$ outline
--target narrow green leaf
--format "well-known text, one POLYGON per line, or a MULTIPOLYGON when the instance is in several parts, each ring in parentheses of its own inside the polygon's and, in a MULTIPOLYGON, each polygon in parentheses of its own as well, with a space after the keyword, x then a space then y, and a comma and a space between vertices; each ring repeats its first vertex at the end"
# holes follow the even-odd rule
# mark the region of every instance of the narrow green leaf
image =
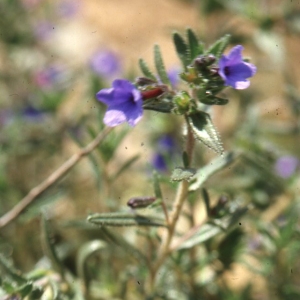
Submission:
POLYGON ((64 269, 63 265, 58 257, 55 247, 53 243, 53 234, 49 224, 49 222, 46 218, 46 217, 43 212, 41 217, 42 235, 42 241, 46 255, 50 258, 52 263, 53 263, 54 268, 56 268, 62 276, 64 279, 64 269))
POLYGON ((153 182, 154 192, 157 200, 163 199, 163 197, 159 181, 159 179, 158 175, 156 171, 154 171, 153 174, 153 182))
POLYGON ((34 286, 34 287, 30 294, 30 300, 42 299, 42 294, 43 296, 44 290, 41 288, 43 287, 38 287, 34 286))
POLYGON ((83 280, 85 288, 88 294, 90 279, 88 275, 87 264, 88 259, 97 252, 105 248, 107 244, 103 241, 99 240, 94 240, 86 243, 82 246, 80 248, 77 255, 76 265, 77 269, 77 273, 79 277, 83 280))
POLYGON ((150 70, 146 62, 141 58, 139 60, 139 66, 141 70, 145 77, 146 76, 148 78, 153 79, 151 80, 157 81, 157 79, 150 70))
POLYGON ((156 69, 161 81, 165 84, 170 85, 171 85, 170 81, 167 74, 164 64, 161 53, 160 48, 158 45, 155 45, 154 48, 154 60, 156 69))
POLYGON ((4 255, 0 253, 0 269, 1 269, 13 280, 19 284, 23 284, 27 282, 27 280, 21 273, 21 272, 16 269, 4 255))
POLYGON ((189 191, 194 191, 201 187, 204 183, 207 180, 214 174, 219 171, 230 165, 236 158, 237 156, 238 155, 232 152, 228 152, 221 155, 223 156, 218 157, 212 161, 212 162, 202 168, 199 169, 195 175, 193 179, 196 181, 192 183, 189 188, 189 191))
POLYGON ((199 53, 200 51, 199 42, 197 37, 193 30, 189 28, 188 30, 187 28, 187 35, 189 44, 189 48, 190 60, 191 61, 197 57, 199 55, 203 53, 199 53))
POLYGON ((196 170, 191 168, 186 168, 178 167, 173 170, 170 180, 173 181, 180 181, 185 180, 189 181, 196 173, 196 170))
POLYGON ((206 189, 204 188, 202 188, 202 196, 205 204, 207 216, 211 215, 210 214, 210 198, 208 193, 206 189))
POLYGON ((110 179, 111 183, 112 182, 115 180, 125 171, 140 158, 140 155, 138 154, 130 158, 126 161, 125 162, 116 172, 110 179))
POLYGON ((203 225, 191 236, 191 237, 184 242, 177 248, 178 250, 185 249, 189 249, 195 246, 208 240, 223 231, 220 227, 213 224, 207 223, 203 225))
POLYGON ((219 135, 211 120, 210 115, 202 111, 198 111, 198 112, 188 115, 187 118, 188 121, 196 138, 199 140, 209 148, 221 155, 224 151, 219 135))
POLYGON ((207 51, 207 54, 214 54, 217 59, 220 58, 224 51, 228 45, 230 40, 230 35, 228 34, 218 40, 212 45, 210 47, 207 51))
POLYGON ((23 300, 32 290, 33 289, 33 285, 32 282, 27 282, 21 286, 19 286, 16 292, 20 293, 21 295, 23 300))
POLYGON ((190 62, 188 55, 189 55, 188 51, 188 47, 186 43, 179 33, 175 32, 173 35, 173 40, 177 54, 183 65, 185 70, 186 70, 187 66, 190 62))
POLYGON ((240 247, 240 243, 242 238, 244 235, 243 231, 239 228, 235 228, 235 229, 228 233, 221 242, 218 248, 222 250, 219 253, 219 259, 222 263, 225 269, 229 269, 231 265, 235 260, 235 258, 240 247))
POLYGON ((238 222, 241 217, 248 211, 248 207, 238 207, 236 203, 233 203, 231 207, 231 214, 226 216, 219 220, 214 222, 209 222, 202 225, 198 225, 193 228, 189 231, 181 238, 183 242, 178 245, 177 250, 184 249, 189 249, 212 238, 213 237, 222 232, 230 230, 238 225, 239 227, 238 222))
POLYGON ((105 226, 160 226, 165 227, 166 225, 163 219, 161 218, 156 217, 152 216, 145 216, 137 214, 129 213, 117 212, 115 213, 109 213, 95 214, 88 216, 87 221, 96 225, 105 226))
POLYGON ((107 227, 102 227, 101 229, 106 236, 107 236, 109 240, 117 245, 123 249, 131 256, 132 256, 139 261, 141 261, 144 263, 148 262, 147 261, 147 259, 143 253, 138 249, 128 242, 121 236, 111 232, 107 227))
POLYGON ((0 291, 2 292, 2 289, 6 292, 6 293, 11 294, 13 294, 15 292, 16 286, 15 288, 15 283, 12 282, 7 280, 8 279, 4 279, 1 283, 1 288, 2 288, 0 291))
POLYGON ((52 293, 52 299, 55 300, 59 300, 60 298, 59 299, 60 295, 60 291, 59 287, 58 282, 54 281, 56 280, 51 280, 50 278, 49 282, 51 287, 52 293))
POLYGON ((188 168, 190 164, 188 155, 186 151, 183 151, 182 158, 184 167, 187 168, 188 168))

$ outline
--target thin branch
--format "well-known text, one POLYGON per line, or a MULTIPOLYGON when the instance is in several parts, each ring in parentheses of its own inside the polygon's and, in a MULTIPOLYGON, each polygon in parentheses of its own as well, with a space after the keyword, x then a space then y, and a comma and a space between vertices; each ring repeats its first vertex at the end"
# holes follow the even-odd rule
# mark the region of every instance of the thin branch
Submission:
POLYGON ((46 179, 41 183, 37 186, 30 190, 30 192, 16 205, 13 208, 0 218, 0 228, 1 228, 7 225, 19 216, 34 200, 54 184, 72 169, 82 158, 86 156, 91 152, 99 145, 112 129, 111 127, 106 127, 93 141, 83 148, 77 153, 72 156, 55 171, 46 179))

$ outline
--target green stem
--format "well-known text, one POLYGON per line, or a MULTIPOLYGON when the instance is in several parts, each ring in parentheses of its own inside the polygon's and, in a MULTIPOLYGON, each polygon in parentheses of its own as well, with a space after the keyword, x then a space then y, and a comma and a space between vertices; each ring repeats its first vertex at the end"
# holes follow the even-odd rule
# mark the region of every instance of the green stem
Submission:
MULTIPOLYGON (((162 265, 170 253, 171 249, 171 245, 177 223, 182 210, 183 205, 186 199, 188 194, 189 182, 183 179, 179 184, 172 211, 169 217, 168 229, 163 236, 161 246, 158 254, 158 258, 151 270, 150 278, 148 288, 148 292, 152 292, 154 288, 156 275, 159 269, 162 265)), ((189 164, 192 160, 192 156, 194 145, 194 138, 193 133, 188 123, 187 122, 188 130, 186 144, 186 152, 188 156, 189 164)))

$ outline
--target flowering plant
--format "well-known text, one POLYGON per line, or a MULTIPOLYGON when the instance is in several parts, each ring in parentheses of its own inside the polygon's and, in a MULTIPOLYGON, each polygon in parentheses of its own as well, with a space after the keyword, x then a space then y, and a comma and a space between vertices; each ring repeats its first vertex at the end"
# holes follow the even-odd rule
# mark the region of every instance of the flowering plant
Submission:
POLYGON ((222 38, 209 48, 205 50, 193 31, 188 28, 187 33, 188 43, 176 32, 173 37, 177 53, 183 64, 183 70, 180 74, 181 79, 188 85, 190 92, 186 90, 176 91, 172 85, 165 69, 159 46, 154 46, 154 59, 158 77, 152 73, 144 60, 140 59, 139 64, 144 76, 137 79, 135 85, 125 80, 114 80, 112 88, 100 90, 97 94, 97 99, 108 106, 103 122, 108 126, 113 127, 127 121, 131 126, 135 126, 141 119, 145 109, 185 116, 194 136, 217 153, 223 153, 222 144, 209 116, 205 111, 207 105, 225 105, 228 101, 217 96, 228 85, 236 89, 246 89, 250 84, 249 78, 256 74, 256 67, 252 64, 243 61, 241 53, 243 49, 242 45, 235 46, 226 57, 223 53, 229 43, 229 35, 222 38))
MULTIPOLYGON (((88 72, 79 72, 70 67, 46 69, 42 72, 33 71, 36 87, 28 89, 31 93, 27 95, 19 79, 29 75, 17 72, 18 80, 11 80, 11 89, 18 91, 13 96, 22 101, 16 112, 4 110, 0 112, 1 144, 8 162, 0 167, 1 208, 13 207, 0 217, 1 242, 0 269, 0 299, 225 299, 250 299, 250 284, 239 294, 228 286, 228 280, 244 258, 246 266, 252 253, 261 267, 255 271, 268 280, 273 275, 268 289, 283 298, 299 299, 298 284, 291 285, 291 267, 299 249, 296 221, 299 213, 295 204, 272 222, 257 218, 257 212, 266 209, 278 200, 284 188, 295 185, 288 194, 297 196, 296 180, 299 169, 299 159, 294 155, 278 153, 260 138, 261 125, 257 120, 256 110, 248 109, 250 101, 241 101, 235 119, 219 113, 238 106, 239 101, 227 101, 230 96, 250 99, 254 93, 242 92, 226 93, 225 89, 243 90, 249 87, 251 78, 256 72, 256 67, 242 56, 243 45, 231 46, 228 34, 206 48, 192 30, 188 29, 185 35, 173 33, 173 42, 182 66, 174 71, 164 67, 164 60, 159 46, 154 46, 154 69, 149 68, 145 60, 139 59, 140 76, 135 79, 115 79, 121 70, 119 57, 104 46, 90 58, 88 72), (49 174, 36 166, 44 165, 45 158, 41 152, 33 151, 45 147, 49 162, 55 152, 69 151, 69 138, 81 148, 42 182, 30 190, 18 204, 14 203, 16 195, 22 195, 27 185, 22 184, 19 173, 27 178, 30 170, 39 181, 40 174, 49 174), (87 80, 89 99, 96 94, 96 100, 91 107, 82 100, 81 94, 70 88, 71 80, 79 73, 78 81, 73 84, 87 80), (21 270, 21 260, 27 270, 28 251, 37 254, 39 261, 29 273, 16 271, 9 259, 19 255, 23 259, 16 260, 21 270), (240 119, 236 136, 221 132, 225 147, 217 130, 222 127, 224 120, 240 119), (85 157, 89 158, 90 168, 75 168, 75 177, 71 174, 55 189, 50 189, 85 157), (70 104, 61 105, 64 98, 73 100, 74 95, 78 96, 80 105, 93 110, 70 110, 70 104), (143 152, 146 163, 138 159, 142 156, 127 150, 136 142, 132 148, 146 150, 148 145, 155 144, 153 153, 143 152), (32 242, 40 235, 34 234, 37 219, 41 224, 43 252, 32 242), (5 227, 23 214, 22 226, 5 227), (133 126, 137 126, 138 138, 131 139, 130 133, 133 126), (52 199, 61 196, 63 204, 59 205, 52 199), (30 247, 23 247, 21 240, 31 243, 30 247), (12 173, 17 175, 16 181, 11 181, 12 173), (108 81, 112 81, 112 87, 104 86, 108 81), (30 157, 35 157, 27 164, 23 163, 30 157), (203 144, 212 150, 202 149, 203 144), (66 68, 70 73, 65 79, 66 68), (58 131, 63 138, 57 139, 58 131), (129 139, 123 139, 128 132, 129 139), (7 168, 7 176, 2 176, 7 168)), ((12 43, 8 57, 14 57, 16 40, 10 38, 10 31, 3 31, 12 43)), ((289 94, 294 108, 299 107, 294 90, 289 94)), ((12 63, 7 63, 5 73, 10 74, 12 63)), ((8 9, 19 3, 6 1, 8 9)), ((19 22, 19 10, 12 8, 19 22)), ((5 13, 4 20, 10 22, 10 14, 5 13)), ((206 1, 212 3, 220 5, 220 1, 206 1)), ((54 32, 52 24, 48 31, 54 32)), ((291 135, 298 131, 292 128, 291 135)))

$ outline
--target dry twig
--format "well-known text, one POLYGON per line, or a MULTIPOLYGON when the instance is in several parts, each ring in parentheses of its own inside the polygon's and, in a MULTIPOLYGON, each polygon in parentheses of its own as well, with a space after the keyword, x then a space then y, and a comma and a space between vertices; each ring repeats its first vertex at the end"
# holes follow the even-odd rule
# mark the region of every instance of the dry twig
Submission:
POLYGON ((30 190, 30 192, 16 205, 9 211, 0 218, 0 229, 7 225, 19 216, 33 201, 50 187, 54 184, 66 174, 84 157, 94 150, 104 139, 113 128, 106 127, 95 139, 77 153, 72 156, 55 171, 47 178, 41 183, 37 186, 30 190))

